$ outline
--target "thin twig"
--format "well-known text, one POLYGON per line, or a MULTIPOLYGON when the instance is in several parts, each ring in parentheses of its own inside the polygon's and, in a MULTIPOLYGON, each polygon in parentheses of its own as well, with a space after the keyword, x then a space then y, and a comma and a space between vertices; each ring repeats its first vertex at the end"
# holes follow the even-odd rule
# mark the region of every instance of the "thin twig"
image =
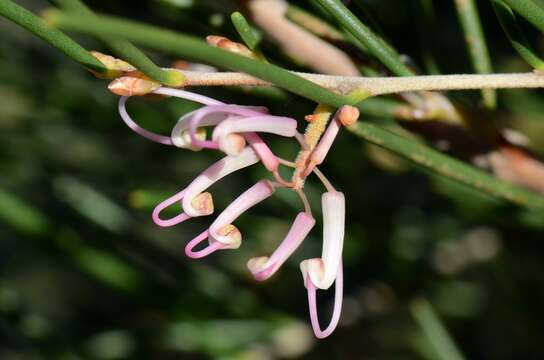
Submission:
MULTIPOLYGON (((403 77, 350 77, 303 73, 293 72, 297 75, 316 84, 343 94, 347 94, 355 90, 365 90, 372 96, 415 91, 468 90, 484 89, 488 88, 495 89, 520 88, 544 88, 544 75, 538 72, 499 74, 466 74, 438 75, 403 77)), ((243 73, 233 72, 204 72, 182 71, 186 78, 185 86, 269 86, 273 84, 243 73)))

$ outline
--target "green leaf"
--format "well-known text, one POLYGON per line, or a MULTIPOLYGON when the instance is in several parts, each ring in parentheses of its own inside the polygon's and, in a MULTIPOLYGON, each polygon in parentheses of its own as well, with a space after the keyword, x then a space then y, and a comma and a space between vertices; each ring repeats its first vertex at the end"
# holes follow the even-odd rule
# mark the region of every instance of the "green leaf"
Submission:
POLYGON ((366 49, 386 66, 390 71, 399 76, 411 76, 415 74, 402 62, 399 54, 382 39, 378 36, 368 27, 364 24, 339 0, 314 0, 324 8, 348 31, 359 41, 362 47, 366 49))
MULTIPOLYGON (((183 85, 184 79, 180 72, 168 70, 164 70, 159 67, 141 51, 128 41, 122 40, 117 40, 113 37, 105 37, 103 36, 99 38, 110 47, 114 52, 118 56, 132 65, 151 78, 161 83, 169 86, 178 87, 183 85)), ((84 3, 79 0, 56 0, 57 3, 66 10, 91 16, 95 15, 84 3)))
POLYGON ((43 20, 24 8, 14 3, 10 0, 2 0, 0 3, 0 15, 14 22, 42 39, 61 51, 66 55, 84 66, 94 71, 101 73, 106 73, 108 71, 100 61, 99 61, 86 50, 62 32, 48 25, 43 20))
MULTIPOLYGON (((488 50, 477 7, 474 0, 455 0, 458 16, 465 35, 465 39, 469 52, 472 64, 477 73, 482 74, 489 74, 493 72, 488 50)), ((493 89, 483 89, 482 94, 485 106, 493 110, 496 106, 496 91, 493 89)))
POLYGON ((259 36, 257 35, 257 31, 250 25, 242 14, 238 12, 231 13, 231 20, 238 33, 244 42, 250 50, 254 51, 258 51, 258 47, 260 40, 259 36))
POLYGON ((539 70, 544 70, 544 60, 540 58, 530 45, 525 36, 522 30, 516 21, 516 17, 511 8, 502 0, 492 0, 492 4, 498 19, 505 33, 511 44, 521 57, 532 67, 539 70))
POLYGON ((428 344, 433 350, 436 359, 445 360, 463 360, 464 357, 454 342, 452 338, 429 302, 424 299, 418 299, 411 303, 411 309, 412 315, 420 327, 428 344))

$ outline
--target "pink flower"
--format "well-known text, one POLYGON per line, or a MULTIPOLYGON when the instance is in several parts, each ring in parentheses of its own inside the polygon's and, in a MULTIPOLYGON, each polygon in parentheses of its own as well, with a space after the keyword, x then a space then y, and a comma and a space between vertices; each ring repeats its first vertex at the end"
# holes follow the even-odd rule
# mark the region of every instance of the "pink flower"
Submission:
POLYGON ((227 155, 209 167, 193 180, 186 188, 157 205, 152 214, 153 222, 162 227, 170 227, 194 217, 207 216, 214 212, 213 196, 208 190, 213 185, 227 175, 260 162, 273 176, 275 181, 263 179, 245 191, 220 213, 210 226, 186 245, 185 252, 189 258, 199 259, 221 249, 236 249, 241 245, 242 233, 233 223, 250 208, 273 195, 277 187, 291 188, 300 197, 304 206, 304 211, 298 214, 286 236, 275 251, 269 256, 251 258, 246 265, 256 280, 263 281, 273 276, 297 249, 308 235, 316 223, 303 190, 305 178, 312 173, 316 174, 327 190, 322 196, 323 222, 323 245, 321 257, 305 260, 300 265, 307 290, 311 323, 317 337, 322 338, 331 334, 337 326, 340 316, 343 288, 342 255, 345 221, 345 196, 336 190, 316 166, 322 163, 330 150, 341 126, 349 126, 356 120, 359 114, 356 108, 345 106, 337 111, 315 148, 310 148, 302 135, 297 132, 297 121, 292 118, 270 115, 265 107, 229 105, 207 97, 178 89, 160 88, 153 93, 169 96, 174 96, 198 102, 205 106, 181 117, 173 128, 171 136, 154 134, 138 126, 125 110, 127 97, 120 97, 119 110, 122 118, 132 130, 153 141, 163 144, 191 150, 213 149, 222 151, 227 155), (296 139, 302 147, 295 163, 277 157, 259 135, 260 132, 296 139), (335 283, 335 304, 332 319, 325 330, 321 330, 317 314, 316 291, 329 289, 335 283), (161 217, 162 210, 179 203, 183 211, 167 220, 161 217), (281 165, 295 168, 292 179, 288 182, 282 178, 277 168, 281 165), (214 128, 209 139, 206 130, 209 126, 214 128), (207 246, 200 245, 207 240, 207 246))
POLYGON ((310 313, 312 325, 314 332, 318 338, 324 338, 331 334, 336 327, 339 319, 342 301, 343 273, 342 275, 342 253, 344 236, 345 220, 345 199, 343 194, 339 192, 334 191, 324 193, 322 197, 323 221, 323 246, 321 258, 308 259, 303 261, 300 265, 305 285, 307 288, 310 313), (316 288, 325 290, 329 288, 336 280, 335 299, 335 303, 332 320, 329 325, 325 330, 321 330, 318 319, 316 303, 316 288))
POLYGON ((185 250, 186 256, 197 259, 205 256, 218 249, 235 249, 239 247, 241 243, 242 237, 241 232, 231 223, 235 220, 248 209, 271 196, 275 190, 273 185, 267 180, 261 180, 242 194, 235 200, 221 213, 207 230, 187 244, 185 250), (196 246, 205 239, 205 235, 208 239, 209 247, 197 252, 193 251, 196 246))
POLYGON ((252 258, 248 261, 247 266, 250 271, 256 280, 261 281, 266 280, 276 273, 283 263, 292 255, 307 236, 315 224, 315 220, 312 215, 305 212, 301 212, 297 216, 291 228, 283 241, 270 257, 264 256, 252 258))

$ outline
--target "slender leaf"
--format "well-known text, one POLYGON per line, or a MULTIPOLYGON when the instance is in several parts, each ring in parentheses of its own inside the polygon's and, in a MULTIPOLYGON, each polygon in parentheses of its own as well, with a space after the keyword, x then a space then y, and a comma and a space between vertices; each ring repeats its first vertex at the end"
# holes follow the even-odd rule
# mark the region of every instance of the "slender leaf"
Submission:
POLYGON ((390 71, 399 76, 410 76, 414 74, 402 61, 398 53, 382 39, 378 36, 368 27, 364 24, 339 0, 314 0, 322 6, 349 32, 371 53, 387 67, 390 71))
POLYGON ((372 143, 389 150, 410 161, 422 167, 440 175, 464 184, 483 192, 519 205, 534 209, 544 214, 544 197, 535 193, 505 182, 459 160, 450 157, 424 145, 407 139, 371 124, 360 122, 351 129, 353 133, 372 143))
POLYGON ((250 25, 242 14, 238 12, 231 13, 231 20, 238 33, 241 37, 244 42, 248 47, 251 51, 257 51, 260 40, 255 29, 250 25))
POLYGON ((0 3, 0 15, 14 22, 42 39, 61 51, 66 55, 89 69, 102 73, 106 73, 107 71, 103 64, 94 57, 86 50, 62 32, 57 29, 53 28, 31 12, 9 0, 2 0, 0 3))
MULTIPOLYGON (((488 74, 493 72, 489 53, 481 23, 477 7, 474 0, 455 0, 458 16, 464 32, 466 44, 468 48, 472 64, 476 72, 482 74, 488 74)), ((496 91, 493 89, 483 89, 482 94, 485 106, 492 109, 496 107, 496 91)))
POLYGON ((514 11, 523 17, 532 24, 536 27, 542 31, 544 31, 544 8, 533 0, 501 0, 506 4, 510 6, 514 11))
POLYGON ((464 357, 456 345, 431 305, 426 299, 418 299, 411 304, 411 309, 412 315, 422 330, 428 343, 433 350, 436 359, 443 360, 463 360, 464 357))
MULTIPOLYGON (((122 40, 117 40, 112 37, 98 37, 112 49, 115 54, 135 67, 151 78, 165 85, 177 87, 182 85, 184 80, 180 73, 176 71, 163 70, 159 67, 141 51, 128 41, 122 40)), ((58 4, 68 11, 77 12, 91 16, 95 15, 81 0, 55 0, 58 4)))
POLYGON ((516 16, 508 5, 503 0, 492 0, 492 4, 498 19, 507 37, 514 48, 523 59, 532 67, 539 70, 544 70, 544 60, 537 55, 536 51, 533 50, 526 38, 521 28, 516 21, 516 16))

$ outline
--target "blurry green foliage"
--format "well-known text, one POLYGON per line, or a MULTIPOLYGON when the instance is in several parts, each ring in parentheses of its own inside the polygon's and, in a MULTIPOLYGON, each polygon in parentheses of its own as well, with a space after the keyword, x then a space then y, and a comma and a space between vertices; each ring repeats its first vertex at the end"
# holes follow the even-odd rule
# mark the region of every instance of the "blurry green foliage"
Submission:
MULTIPOLYGON (((291 261, 271 280, 261 285, 252 281, 244 265, 250 257, 269 253, 284 235, 300 207, 299 200, 282 191, 237 221, 245 240, 240 250, 221 252, 199 263, 182 257, 184 244, 209 224, 209 219, 195 219, 172 229, 159 229, 150 222, 150 211, 157 202, 186 185, 200 171, 221 155, 183 151, 150 143, 134 135, 117 117, 116 97, 106 92, 104 82, 96 79, 57 52, 7 21, 0 20, 0 297, 0 359, 259 359, 282 358, 327 359, 436 359, 432 338, 437 332, 421 326, 410 310, 414 299, 424 297, 431 312, 431 329, 437 318, 467 359, 518 359, 542 357, 544 281, 542 219, 451 182, 423 174, 397 159, 379 162, 368 147, 348 132, 342 133, 322 169, 347 196, 347 232, 345 248, 346 299, 341 324, 334 335, 325 341, 315 341, 307 324, 306 299, 297 263, 320 252, 321 229, 317 226, 291 261)), ((239 6, 231 1, 163 1, 109 2, 88 1, 95 10, 147 20, 200 36, 214 33, 237 37, 230 21, 211 21, 212 17, 226 20, 239 6)), ((419 40, 408 32, 419 19, 415 0, 354 1, 353 11, 370 10, 391 42, 418 63, 425 63, 419 40)), ((529 136, 534 150, 544 152, 543 94, 539 91, 499 91, 499 110, 493 120, 515 128, 529 136)), ((444 72, 470 72, 469 58, 450 55, 466 53, 453 12, 453 2, 434 2, 441 41, 433 45, 432 58, 444 72)), ((269 89, 216 89, 197 89, 230 103, 267 105, 273 113, 301 117, 313 109, 311 103, 281 91, 269 89)), ((195 105, 177 100, 149 101, 141 99, 129 103, 130 111, 144 127, 166 133, 181 115, 193 109, 195 105)), ((496 71, 525 71, 527 67, 510 48, 487 1, 478 4, 496 71)), ((266 173, 257 166, 213 186, 218 210, 266 173)), ((290 67, 287 59, 265 40, 262 50, 271 61, 290 67)), ((296 147, 280 138, 272 143, 278 154, 293 156, 296 147)), ((392 100, 386 99, 370 121, 391 124, 386 111, 392 100)), ((319 205, 320 184, 312 178, 308 184, 311 203, 319 205)), ((462 93, 453 98, 469 108, 475 102, 472 94, 462 93)), ((527 26, 529 41, 542 45, 542 35, 527 26)), ((44 2, 20 1, 35 11, 47 6, 44 2)), ((91 39, 81 38, 86 47, 107 51, 91 39)), ((320 299, 325 313, 332 300, 329 293, 320 299)), ((156 56, 157 62, 166 65, 177 59, 156 56)))

